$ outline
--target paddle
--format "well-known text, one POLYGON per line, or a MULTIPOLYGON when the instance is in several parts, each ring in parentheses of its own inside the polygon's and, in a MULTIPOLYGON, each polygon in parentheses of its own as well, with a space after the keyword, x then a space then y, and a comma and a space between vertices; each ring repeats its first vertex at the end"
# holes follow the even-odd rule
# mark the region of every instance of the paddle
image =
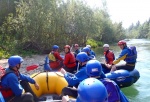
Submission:
POLYGON ((27 67, 26 68, 27 71, 33 70, 39 67, 39 66, 43 66, 45 64, 33 64, 35 65, 31 65, 27 67))
MULTIPOLYGON (((45 64, 33 64, 35 65, 31 65, 25 68, 27 69, 25 70, 30 71, 36 69, 40 66, 43 66, 45 64)), ((64 75, 58 71, 62 70, 61 69, 57 71, 51 71, 49 72, 54 72, 59 76, 64 77, 64 75)), ((41 73, 40 71, 38 74, 41 73)))

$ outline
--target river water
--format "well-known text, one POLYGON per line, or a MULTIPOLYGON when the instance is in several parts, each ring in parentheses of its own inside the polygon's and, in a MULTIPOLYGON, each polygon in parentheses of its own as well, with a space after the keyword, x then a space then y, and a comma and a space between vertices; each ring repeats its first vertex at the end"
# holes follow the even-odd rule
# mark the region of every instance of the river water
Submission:
MULTIPOLYGON (((131 86, 129 87, 123 88, 121 89, 127 97, 128 98, 130 102, 150 102, 150 81, 147 80, 150 80, 150 40, 142 39, 133 39, 128 41, 127 40, 127 45, 132 45, 136 46, 138 54, 138 56, 136 66, 135 68, 140 72, 140 79, 135 83, 131 86)), ((93 50, 96 52, 96 58, 101 61, 104 60, 103 52, 102 48, 97 48, 93 50)), ((116 45, 111 45, 110 48, 113 52, 114 51, 116 57, 118 57, 118 54, 119 56, 121 50, 120 49, 117 45, 117 42, 116 45)))

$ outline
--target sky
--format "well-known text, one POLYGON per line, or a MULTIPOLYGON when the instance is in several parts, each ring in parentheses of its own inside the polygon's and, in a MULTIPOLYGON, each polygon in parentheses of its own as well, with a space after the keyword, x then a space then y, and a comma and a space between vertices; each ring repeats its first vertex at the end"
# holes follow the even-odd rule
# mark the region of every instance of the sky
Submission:
MULTIPOLYGON (((136 21, 140 21, 141 24, 147 20, 149 20, 150 16, 150 0, 106 0, 107 4, 108 14, 109 12, 110 18, 111 18, 113 22, 118 22, 116 23, 122 22, 124 28, 128 28, 132 23, 135 24, 138 22, 136 21)), ((101 0, 85 0, 87 1, 89 5, 96 7, 100 7, 102 4, 101 0)))

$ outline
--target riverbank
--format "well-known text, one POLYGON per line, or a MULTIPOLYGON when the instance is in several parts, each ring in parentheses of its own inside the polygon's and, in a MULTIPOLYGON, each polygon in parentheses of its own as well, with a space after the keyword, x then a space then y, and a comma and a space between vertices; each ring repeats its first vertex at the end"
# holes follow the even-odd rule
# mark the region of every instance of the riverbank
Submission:
MULTIPOLYGON (((24 59, 24 60, 20 69, 20 72, 24 74, 29 74, 30 75, 36 72, 43 71, 43 66, 40 66, 35 70, 27 72, 26 69, 26 67, 31 65, 38 64, 43 64, 46 56, 48 55, 31 55, 33 56, 28 57, 30 56, 22 58, 24 59)), ((8 66, 7 61, 9 60, 7 59, 1 59, 0 61, 0 65, 5 68, 9 67, 8 66)))

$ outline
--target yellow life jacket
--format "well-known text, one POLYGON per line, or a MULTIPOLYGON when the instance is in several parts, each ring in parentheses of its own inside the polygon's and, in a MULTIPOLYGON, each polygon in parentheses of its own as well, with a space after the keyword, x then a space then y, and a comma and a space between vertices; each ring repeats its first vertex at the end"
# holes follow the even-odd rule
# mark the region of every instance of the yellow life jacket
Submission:
POLYGON ((56 59, 52 51, 51 53, 50 51, 49 56, 49 60, 52 61, 56 61, 56 59))

